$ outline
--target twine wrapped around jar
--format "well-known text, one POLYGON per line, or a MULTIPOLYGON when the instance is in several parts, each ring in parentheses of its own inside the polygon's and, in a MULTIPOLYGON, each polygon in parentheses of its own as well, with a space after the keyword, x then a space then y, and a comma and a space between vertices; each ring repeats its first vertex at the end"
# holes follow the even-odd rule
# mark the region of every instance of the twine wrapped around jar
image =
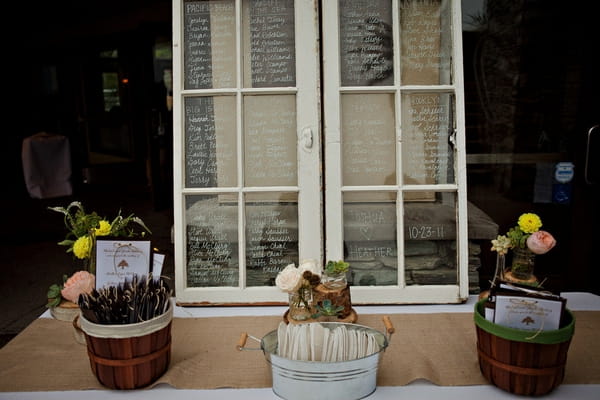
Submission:
POLYGON ((312 287, 308 286, 302 286, 301 288, 294 292, 289 293, 289 318, 299 321, 307 320, 311 318, 313 305, 313 296, 312 287))

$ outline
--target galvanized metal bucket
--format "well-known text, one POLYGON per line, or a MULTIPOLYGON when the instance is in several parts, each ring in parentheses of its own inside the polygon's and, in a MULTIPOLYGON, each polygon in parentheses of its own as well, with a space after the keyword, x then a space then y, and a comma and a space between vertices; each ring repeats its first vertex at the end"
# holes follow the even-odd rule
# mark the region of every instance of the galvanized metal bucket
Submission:
POLYGON ((267 361, 271 364, 272 380, 272 387, 275 394, 287 400, 308 400, 313 399, 346 400, 361 399, 368 396, 376 390, 377 371, 381 360, 382 354, 389 344, 394 329, 387 315, 383 320, 386 327, 386 335, 372 328, 357 324, 330 322, 316 322, 327 328, 332 329, 340 325, 345 325, 346 329, 364 330, 374 335, 379 346, 379 351, 365 357, 344 361, 332 362, 300 361, 282 357, 277 354, 278 342, 277 330, 271 331, 261 339, 250 336, 251 338, 260 342, 260 348, 249 348, 244 346, 249 335, 243 333, 238 346, 238 350, 262 350, 267 361))

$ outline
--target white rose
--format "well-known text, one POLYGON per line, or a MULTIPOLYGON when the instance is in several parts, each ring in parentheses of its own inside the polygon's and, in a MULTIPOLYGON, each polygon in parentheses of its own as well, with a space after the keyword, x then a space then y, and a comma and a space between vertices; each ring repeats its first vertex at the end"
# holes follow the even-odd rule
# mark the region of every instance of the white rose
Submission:
POLYGON ((275 282, 278 288, 286 292, 291 293, 297 291, 303 283, 302 274, 297 267, 296 269, 294 264, 288 264, 277 276, 275 282))
POLYGON ((308 271, 310 272, 314 275, 321 276, 321 269, 318 265, 316 261, 313 259, 309 259, 307 260, 303 260, 300 264, 298 268, 301 275, 304 271, 308 271))

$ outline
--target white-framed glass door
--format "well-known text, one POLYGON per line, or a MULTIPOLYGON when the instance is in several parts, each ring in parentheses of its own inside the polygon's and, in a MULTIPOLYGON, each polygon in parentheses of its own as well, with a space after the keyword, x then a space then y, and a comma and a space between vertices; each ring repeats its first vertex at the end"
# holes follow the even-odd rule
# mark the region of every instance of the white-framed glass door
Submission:
POLYGON ((461 302, 468 296, 466 187, 465 170, 460 1, 339 0, 323 2, 323 23, 324 121, 326 203, 326 259, 343 259, 350 263, 353 303, 461 302))
POLYGON ((320 161, 319 94, 316 8, 313 1, 273 0, 212 0, 208 1, 175 1, 173 6, 174 24, 174 137, 176 150, 174 172, 174 225, 176 285, 177 301, 182 304, 239 304, 281 302, 287 299, 273 284, 277 272, 286 265, 307 258, 321 259, 323 253, 320 161))
POLYGON ((179 304, 267 304, 286 301, 285 295, 274 286, 275 275, 288 264, 312 257, 320 262, 343 259, 350 263, 353 304, 461 302, 468 296, 467 262, 468 258, 460 10, 459 1, 339 0, 231 0, 183 1, 174 2, 174 46, 175 230, 176 293, 179 304))

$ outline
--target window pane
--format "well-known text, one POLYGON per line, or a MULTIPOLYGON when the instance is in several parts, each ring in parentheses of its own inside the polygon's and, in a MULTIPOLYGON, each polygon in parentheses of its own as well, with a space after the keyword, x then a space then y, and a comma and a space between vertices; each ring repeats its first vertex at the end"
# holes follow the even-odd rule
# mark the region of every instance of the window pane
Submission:
POLYGON ((341 86, 370 86, 393 85, 394 81, 393 66, 392 6, 390 0, 339 0, 339 18, 340 36, 339 41, 341 73, 341 86))
POLYGON ((245 211, 246 215, 246 248, 247 286, 274 286, 274 281, 277 273, 287 265, 293 263, 298 264, 298 216, 297 193, 253 193, 246 195, 245 211))
POLYGON ((184 85, 185 89, 203 89, 236 87, 236 44, 235 37, 236 29, 234 0, 216 0, 214 1, 186 1, 183 8, 184 14, 184 85))
POLYGON ((439 0, 409 0, 400 2, 400 15, 401 25, 400 29, 401 43, 401 85, 415 85, 420 84, 424 85, 451 84, 451 27, 450 2, 439 0))
MULTIPOLYGON (((392 200, 367 202, 356 201, 355 193, 344 193, 343 198, 344 237, 345 261, 350 263, 351 278, 350 283, 356 286, 385 285, 397 285, 397 239, 396 196, 394 192, 384 194, 392 200)), ((360 193, 372 199, 382 196, 381 192, 360 193)))
POLYGON ((216 187, 235 186, 237 177, 236 144, 236 128, 235 97, 205 97, 185 98, 185 182, 187 187, 216 187))
POLYGON ((287 87, 296 85, 296 77, 294 0, 252 0, 244 2, 244 28, 243 42, 245 58, 244 69, 244 87, 287 87))
POLYGON ((390 94, 347 94, 341 96, 342 112, 343 170, 343 185, 371 185, 396 184, 395 174, 396 166, 394 96, 390 94))
POLYGON ((406 94, 402 96, 402 150, 403 184, 442 184, 454 182, 453 153, 452 141, 453 127, 452 115, 453 111, 453 97, 449 94, 406 94))
POLYGON ((119 84, 119 78, 117 72, 102 72, 103 99, 104 101, 104 111, 109 112, 114 109, 118 109, 120 107, 119 84))
MULTIPOLYGON (((405 276, 407 285, 424 285, 457 284, 458 280, 457 265, 456 216, 457 210, 456 193, 441 193, 434 193, 434 201, 428 202, 415 202, 404 199, 404 232, 405 276)), ((416 193, 415 197, 426 197, 427 193, 416 193)))
POLYGON ((245 174, 245 186, 295 186, 297 182, 297 162, 296 145, 297 141, 296 128, 296 113, 295 96, 291 95, 265 96, 245 96, 244 101, 245 174))
POLYGON ((186 282, 188 287, 233 286, 238 286, 239 278, 237 220, 237 201, 232 201, 231 196, 213 195, 194 195, 185 197, 186 205, 185 218, 186 222, 187 264, 186 268, 187 274, 186 282))

